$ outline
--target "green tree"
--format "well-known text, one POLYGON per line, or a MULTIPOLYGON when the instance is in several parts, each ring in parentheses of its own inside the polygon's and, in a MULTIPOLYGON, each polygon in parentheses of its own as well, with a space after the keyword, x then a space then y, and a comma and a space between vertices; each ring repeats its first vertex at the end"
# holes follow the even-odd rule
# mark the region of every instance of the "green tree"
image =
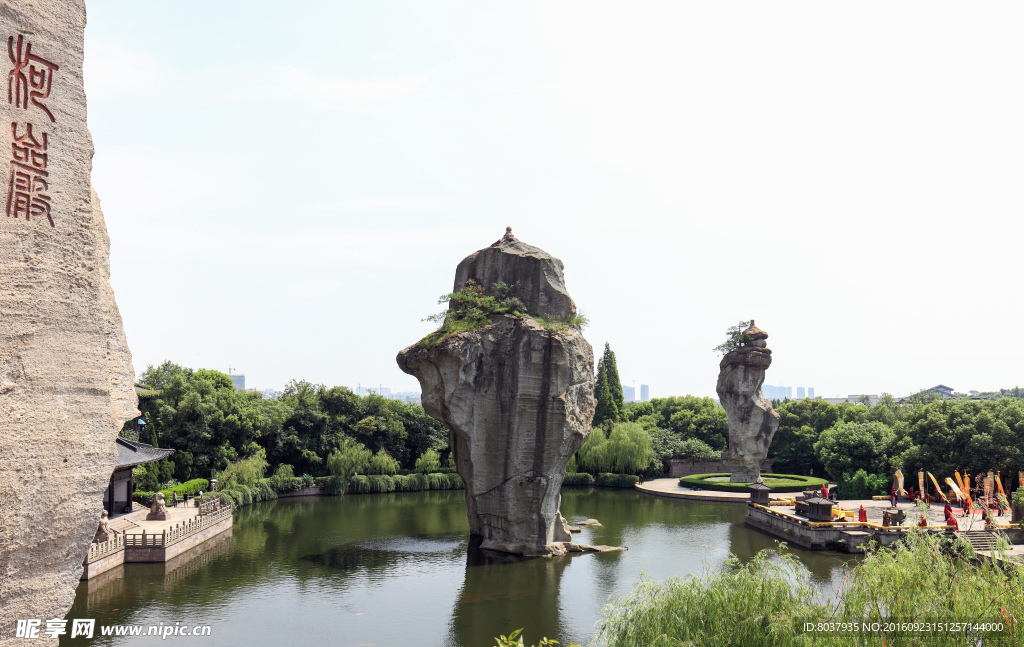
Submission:
POLYGON ((890 450, 897 438, 890 428, 880 422, 856 423, 841 422, 821 433, 819 439, 814 445, 814 451, 828 475, 835 479, 860 467, 872 474, 888 474, 891 468, 890 450))
POLYGON ((603 357, 599 362, 595 388, 596 409, 592 425, 597 426, 607 422, 616 422, 619 418, 619 413, 615 399, 611 389, 608 374, 603 357))
POLYGON ((613 426, 607 436, 602 428, 595 428, 577 454, 579 468, 594 475, 604 472, 635 474, 648 468, 655 459, 655 454, 649 433, 637 423, 618 423, 613 426))
POLYGON ((617 368, 616 360, 614 352, 610 348, 610 344, 606 342, 602 359, 607 377, 608 386, 618 415, 615 419, 619 420, 625 409, 624 395, 620 378, 617 368))
POLYGON ((428 449, 423 455, 416 459, 415 466, 416 473, 432 473, 440 471, 440 458, 437 452, 432 449, 428 449))
POLYGON ((744 330, 753 324, 753 320, 749 321, 740 321, 738 325, 729 327, 726 332, 726 341, 712 349, 724 356, 729 352, 738 348, 744 343, 750 341, 749 337, 745 334, 744 330))

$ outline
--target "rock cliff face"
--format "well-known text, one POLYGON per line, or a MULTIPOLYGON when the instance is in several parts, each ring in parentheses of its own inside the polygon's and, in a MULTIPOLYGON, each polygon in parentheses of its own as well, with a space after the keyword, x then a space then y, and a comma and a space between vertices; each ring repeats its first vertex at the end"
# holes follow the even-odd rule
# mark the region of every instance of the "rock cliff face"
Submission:
MULTIPOLYGON (((456 334, 433 348, 413 345, 398 353, 399 368, 419 379, 425 411, 448 426, 457 470, 467 484, 467 507, 471 532, 482 537, 482 548, 529 555, 557 553, 556 543, 570 541, 569 530, 559 512, 560 490, 567 462, 588 436, 595 408, 592 348, 575 326, 553 334, 532 318, 503 315, 475 331, 456 334)), ((470 255, 457 266, 456 291, 470 279, 487 288, 498 282, 512 285, 519 281, 518 294, 531 312, 567 318, 575 313, 575 306, 565 290, 561 262, 541 250, 517 241, 509 232, 494 245, 470 255)))
POLYGON ((771 350, 767 348, 767 333, 755 327, 753 320, 745 333, 750 341, 725 355, 720 364, 720 372, 716 389, 720 400, 728 415, 729 433, 729 446, 722 459, 731 472, 730 482, 754 482, 760 474, 760 462, 766 458, 768 448, 778 427, 779 417, 761 391, 767 369, 771 364, 771 350))
POLYGON ((2 184, 0 228, 0 484, 0 644, 57 644, 46 639, 16 640, 16 620, 63 618, 70 608, 86 554, 100 518, 102 495, 117 461, 114 440, 124 421, 136 415, 131 361, 109 280, 109 243, 98 199, 90 186, 92 143, 86 124, 86 103, 82 80, 82 66, 85 8, 83 0, 41 0, 33 2, 2 2, 0 13, 1 36, 7 45, 9 100, 0 103, 5 119, 0 125, 0 145, 9 177, 2 184))

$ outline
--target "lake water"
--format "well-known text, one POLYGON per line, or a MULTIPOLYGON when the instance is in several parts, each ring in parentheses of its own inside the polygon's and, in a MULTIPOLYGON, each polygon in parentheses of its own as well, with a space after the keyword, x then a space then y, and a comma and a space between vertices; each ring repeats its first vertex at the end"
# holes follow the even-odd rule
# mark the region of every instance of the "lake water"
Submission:
MULTIPOLYGON (((570 523, 596 517, 604 527, 584 529, 573 538, 582 543, 628 546, 625 552, 574 555, 561 558, 520 559, 471 547, 463 491, 284 499, 242 508, 236 515, 233 531, 194 554, 166 564, 129 564, 80 585, 68 618, 95 618, 98 625, 211 625, 210 638, 142 636, 60 640, 62 645, 133 645, 214 644, 218 647, 280 645, 393 646, 398 645, 492 647, 493 637, 524 626, 528 644, 545 635, 563 642, 590 642, 604 606, 615 592, 627 592, 643 575, 656 581, 718 569, 732 552, 743 559, 775 544, 773 538, 743 526, 744 505, 700 503, 652 497, 627 490, 565 488, 561 510, 570 523)), ((852 557, 847 555, 805 551, 794 548, 824 596, 832 595, 852 557)))

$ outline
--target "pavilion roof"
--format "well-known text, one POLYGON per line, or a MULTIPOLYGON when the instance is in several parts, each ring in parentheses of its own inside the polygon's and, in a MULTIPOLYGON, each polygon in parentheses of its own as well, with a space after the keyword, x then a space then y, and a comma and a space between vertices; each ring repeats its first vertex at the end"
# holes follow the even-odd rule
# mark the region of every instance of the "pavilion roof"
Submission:
POLYGON ((163 459, 172 455, 176 450, 156 448, 147 444, 118 437, 116 441, 118 456, 115 470, 129 468, 163 459))

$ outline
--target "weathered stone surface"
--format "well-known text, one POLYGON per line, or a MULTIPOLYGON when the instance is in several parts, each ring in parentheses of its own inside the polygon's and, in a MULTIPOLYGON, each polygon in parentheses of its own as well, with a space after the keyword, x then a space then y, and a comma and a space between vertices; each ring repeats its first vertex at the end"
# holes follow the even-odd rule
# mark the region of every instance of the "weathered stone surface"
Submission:
POLYGON ((46 644, 48 639, 16 640, 16 619, 63 617, 70 608, 88 547, 95 535, 104 492, 116 459, 114 440, 123 422, 135 415, 134 376, 120 318, 109 283, 108 239, 98 199, 90 188, 92 144, 86 125, 86 105, 82 76, 85 9, 83 0, 43 0, 0 3, 0 35, 9 47, 7 74, 11 100, 1 102, 0 145, 9 172, 19 173, 2 184, 4 216, 0 218, 0 432, 0 644, 46 644))
POLYGON ((779 423, 779 417, 761 391, 767 369, 771 363, 771 350, 766 347, 767 333, 755 327, 752 320, 751 325, 745 332, 752 341, 726 354, 721 361, 717 387, 719 398, 728 415, 729 431, 729 445, 722 458, 731 473, 730 482, 754 482, 760 475, 760 466, 766 455, 779 423))
POLYGON ((576 314, 576 308, 564 285, 563 263, 540 249, 517 240, 508 227, 505 236, 491 245, 468 256, 457 266, 454 290, 460 289, 471 279, 489 290, 494 283, 503 282, 509 285, 519 282, 516 293, 524 302, 530 312, 545 317, 553 316, 563 321, 576 314))
MULTIPOLYGON (((595 406, 592 348, 576 327, 552 334, 531 317, 500 316, 490 325, 454 336, 434 347, 411 346, 398 353, 399 368, 419 379, 425 411, 448 426, 457 470, 466 483, 467 508, 471 532, 482 537, 482 548, 529 555, 551 555, 550 545, 571 540, 569 527, 559 512, 560 490, 567 462, 588 436, 595 406)), ((522 296, 532 311, 567 315, 575 309, 563 286, 561 262, 538 249, 518 242, 509 233, 495 245, 472 255, 458 265, 456 289, 470 278, 487 287, 498 281, 510 284, 519 281, 522 296)))

